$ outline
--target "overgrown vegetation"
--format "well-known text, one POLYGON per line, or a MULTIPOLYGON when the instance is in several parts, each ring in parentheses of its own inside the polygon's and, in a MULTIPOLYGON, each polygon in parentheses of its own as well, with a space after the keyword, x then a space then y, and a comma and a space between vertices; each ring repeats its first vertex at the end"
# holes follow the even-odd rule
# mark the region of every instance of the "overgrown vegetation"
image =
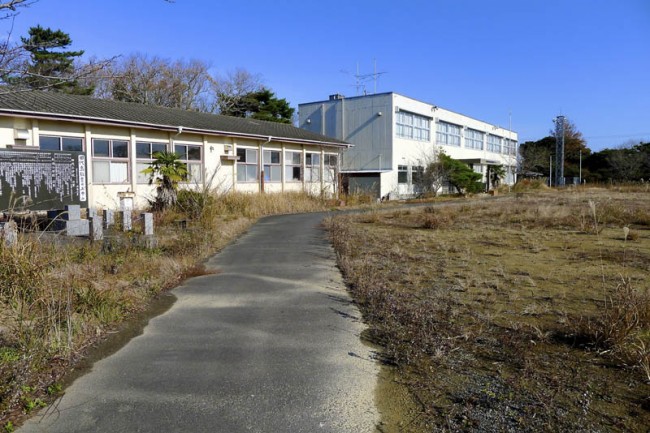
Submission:
POLYGON ((180 191, 176 205, 155 215, 157 245, 153 248, 140 241, 140 233, 106 232, 104 242, 92 243, 85 239, 66 239, 37 232, 20 234, 17 245, 6 246, 0 241, 0 425, 11 426, 23 415, 44 404, 61 390, 60 381, 67 368, 81 357, 85 350, 118 324, 144 309, 150 300, 163 291, 176 285, 184 278, 202 273, 201 261, 225 245, 246 229, 255 219, 264 215, 323 210, 325 203, 320 199, 299 193, 257 195, 239 193, 217 194, 207 191, 180 191))
POLYGON ((408 387, 412 399, 410 411, 420 408, 414 416, 385 424, 382 431, 409 432, 450 431, 646 431, 650 416, 650 198, 642 185, 623 192, 613 190, 575 189, 562 192, 539 189, 494 201, 464 200, 451 204, 338 217, 328 222, 340 265, 353 294, 371 328, 366 338, 382 346, 386 362, 396 366, 396 381, 408 387))

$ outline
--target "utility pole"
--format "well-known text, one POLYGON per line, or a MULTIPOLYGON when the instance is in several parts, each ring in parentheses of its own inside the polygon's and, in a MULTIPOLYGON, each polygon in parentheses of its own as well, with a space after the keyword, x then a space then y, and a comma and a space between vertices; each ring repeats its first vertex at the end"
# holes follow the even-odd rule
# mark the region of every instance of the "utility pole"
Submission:
POLYGON ((581 186, 582 182, 582 159, 581 148, 579 151, 579 183, 581 186))
POLYGON ((564 122, 564 116, 559 116, 555 119, 556 127, 556 183, 555 181, 556 186, 564 186, 565 183, 564 178, 564 122))
POLYGON ((553 176, 552 163, 552 159, 553 155, 551 154, 549 157, 549 187, 551 187, 553 186, 552 182, 553 176))

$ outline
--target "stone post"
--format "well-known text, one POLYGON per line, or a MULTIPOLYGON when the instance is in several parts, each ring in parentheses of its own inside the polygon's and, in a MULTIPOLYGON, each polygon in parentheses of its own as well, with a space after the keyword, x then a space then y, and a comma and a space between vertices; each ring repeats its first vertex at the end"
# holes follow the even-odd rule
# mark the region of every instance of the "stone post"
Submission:
POLYGON ((89 232, 90 240, 94 242, 94 241, 103 240, 103 228, 102 217, 98 216, 93 217, 89 218, 89 226, 90 224, 89 232))
POLYGON ((115 220, 114 211, 109 209, 105 209, 103 212, 103 228, 106 229, 115 224, 115 220))
POLYGON ((17 235, 18 231, 17 229, 17 225, 15 221, 10 221, 6 222, 0 222, 0 240, 3 240, 6 246, 14 246, 17 242, 17 235))
POLYGON ((143 213, 141 214, 142 224, 142 231, 145 236, 153 236, 154 232, 153 215, 152 213, 143 213))

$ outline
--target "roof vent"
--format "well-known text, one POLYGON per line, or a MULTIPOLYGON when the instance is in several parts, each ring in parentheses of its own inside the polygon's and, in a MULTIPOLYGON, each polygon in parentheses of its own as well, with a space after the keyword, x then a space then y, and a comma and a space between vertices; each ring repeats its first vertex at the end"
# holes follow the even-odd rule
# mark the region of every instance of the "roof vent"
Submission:
POLYGON ((329 96, 329 99, 330 101, 335 100, 341 100, 345 98, 344 95, 336 93, 329 96))

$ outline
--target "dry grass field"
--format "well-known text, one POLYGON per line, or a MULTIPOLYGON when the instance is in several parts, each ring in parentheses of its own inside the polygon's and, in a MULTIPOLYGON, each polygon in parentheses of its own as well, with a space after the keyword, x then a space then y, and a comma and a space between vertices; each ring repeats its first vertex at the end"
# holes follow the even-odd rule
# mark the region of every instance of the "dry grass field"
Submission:
POLYGON ((380 207, 359 215, 338 216, 328 222, 340 266, 370 328, 367 339, 381 346, 391 382, 377 397, 387 416, 381 429, 388 432, 470 431, 474 432, 537 431, 646 432, 650 423, 650 192, 642 186, 636 190, 590 189, 545 190, 490 199, 463 199, 445 204, 382 211, 380 207), (408 391, 403 406, 394 398, 404 386, 408 391))

